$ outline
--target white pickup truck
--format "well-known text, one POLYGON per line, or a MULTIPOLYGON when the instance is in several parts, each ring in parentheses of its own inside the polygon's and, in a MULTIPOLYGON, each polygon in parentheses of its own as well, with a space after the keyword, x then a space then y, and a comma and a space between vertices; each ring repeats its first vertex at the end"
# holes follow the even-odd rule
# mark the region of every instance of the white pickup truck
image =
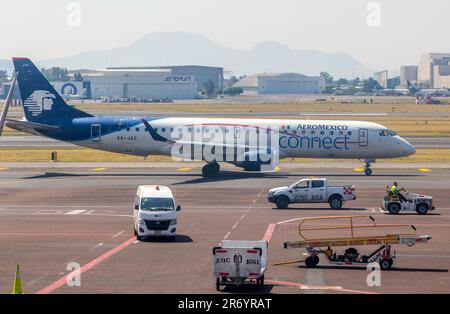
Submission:
POLYGON ((328 203, 332 209, 340 209, 345 201, 354 200, 356 199, 355 188, 353 185, 343 186, 329 186, 326 178, 312 178, 308 179, 302 179, 289 186, 280 187, 269 190, 268 201, 276 204, 277 208, 281 209, 285 209, 292 203, 328 203))

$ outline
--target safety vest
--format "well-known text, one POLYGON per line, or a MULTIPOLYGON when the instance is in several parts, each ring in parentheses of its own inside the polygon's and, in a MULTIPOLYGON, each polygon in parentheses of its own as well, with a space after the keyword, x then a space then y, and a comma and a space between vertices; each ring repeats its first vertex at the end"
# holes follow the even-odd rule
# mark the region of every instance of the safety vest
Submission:
POLYGON ((393 195, 397 195, 398 191, 397 187, 393 185, 391 188, 391 191, 393 195))

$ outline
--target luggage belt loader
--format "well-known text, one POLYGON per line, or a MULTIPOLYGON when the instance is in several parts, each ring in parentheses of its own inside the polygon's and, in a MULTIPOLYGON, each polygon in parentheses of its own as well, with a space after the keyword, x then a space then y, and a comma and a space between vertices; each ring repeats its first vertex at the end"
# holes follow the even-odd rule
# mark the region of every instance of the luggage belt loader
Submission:
POLYGON ((305 218, 300 221, 299 228, 299 235, 304 240, 284 242, 284 248, 306 248, 308 257, 304 260, 306 267, 314 267, 318 265, 320 253, 325 255, 330 263, 336 265, 366 265, 373 262, 378 262, 382 270, 390 269, 393 263, 395 256, 395 252, 393 252, 391 245, 396 244, 404 244, 411 247, 417 243, 425 243, 433 237, 426 235, 416 235, 416 229, 413 225, 401 224, 376 224, 375 220, 372 216, 360 215, 356 216, 342 216, 305 218), (370 230, 372 232, 383 228, 390 228, 409 229, 410 233, 404 233, 377 235, 355 236, 357 230, 370 230), (305 233, 314 232, 322 233, 340 231, 349 232, 349 237, 308 238, 305 233), (347 224, 334 225, 329 227, 305 227, 310 223, 326 223, 340 221, 347 221, 347 224), (354 246, 370 246, 379 245, 376 249, 367 255, 360 254, 354 246), (369 219, 370 224, 355 224, 355 220, 359 220, 364 218, 369 219), (343 253, 338 253, 334 252, 333 247, 347 247, 343 253))

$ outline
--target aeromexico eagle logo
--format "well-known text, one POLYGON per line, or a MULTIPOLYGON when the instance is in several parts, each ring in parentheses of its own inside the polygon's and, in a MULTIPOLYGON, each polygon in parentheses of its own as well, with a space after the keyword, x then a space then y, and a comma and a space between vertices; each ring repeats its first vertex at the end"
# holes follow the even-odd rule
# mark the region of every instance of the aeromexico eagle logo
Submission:
POLYGON ((44 110, 51 110, 53 105, 53 99, 57 98, 54 94, 44 90, 35 90, 24 102, 24 107, 30 112, 32 116, 37 116, 41 115, 44 110))

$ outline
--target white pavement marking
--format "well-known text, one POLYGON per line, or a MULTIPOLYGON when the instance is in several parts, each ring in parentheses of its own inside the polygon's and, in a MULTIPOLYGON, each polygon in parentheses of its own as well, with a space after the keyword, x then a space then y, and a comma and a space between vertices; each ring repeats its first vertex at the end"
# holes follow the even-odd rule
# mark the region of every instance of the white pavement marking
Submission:
POLYGON ((246 215, 247 214, 243 214, 240 218, 240 220, 244 219, 246 215))
POLYGON ((228 232, 223 239, 226 240, 229 236, 231 233, 232 232, 228 232))
POLYGON ((301 219, 304 219, 302 218, 292 218, 294 219, 284 220, 286 221, 282 221, 275 223, 278 225, 287 223, 297 221, 301 219))
POLYGON ((114 238, 122 234, 123 232, 124 234, 124 230, 121 231, 116 234, 111 237, 114 238))
POLYGON ((239 222, 237 222, 233 225, 232 229, 235 229, 239 224, 239 222))
POLYGON ((65 213, 67 215, 75 215, 80 214, 84 212, 86 212, 86 210, 75 210, 65 213))
POLYGON ((100 243, 96 245, 90 249, 91 251, 102 246, 103 246, 104 243, 100 243))

